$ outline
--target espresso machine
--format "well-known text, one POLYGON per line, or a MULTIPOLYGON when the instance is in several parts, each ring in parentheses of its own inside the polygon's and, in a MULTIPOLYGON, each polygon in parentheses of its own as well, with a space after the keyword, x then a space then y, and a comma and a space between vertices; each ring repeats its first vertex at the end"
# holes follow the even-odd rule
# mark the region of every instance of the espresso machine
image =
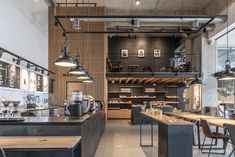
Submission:
POLYGON ((73 91, 72 94, 71 100, 66 101, 65 106, 65 115, 70 116, 80 117, 84 115, 85 114, 90 111, 92 104, 94 101, 93 97, 84 95, 83 94, 81 91, 73 91))

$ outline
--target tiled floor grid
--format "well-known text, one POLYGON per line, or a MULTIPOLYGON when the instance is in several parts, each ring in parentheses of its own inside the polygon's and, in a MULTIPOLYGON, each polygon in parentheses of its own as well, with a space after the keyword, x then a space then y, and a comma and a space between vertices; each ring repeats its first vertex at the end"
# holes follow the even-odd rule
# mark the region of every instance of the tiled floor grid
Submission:
MULTIPOLYGON (((95 157, 158 157, 158 143, 157 130, 158 132, 157 126, 158 125, 154 126, 154 146, 152 147, 140 147, 139 129, 139 125, 131 125, 130 126, 129 121, 123 121, 111 120, 113 121, 108 121, 106 128, 98 147, 95 157)), ((150 142, 150 127, 146 126, 145 125, 143 133, 144 141, 143 139, 144 144, 149 144, 150 142)), ((202 154, 199 150, 197 146, 193 146, 193 157, 207 157, 207 154, 202 154)), ((222 155, 212 154, 211 157, 228 157, 230 152, 231 152, 232 148, 231 144, 228 145, 228 146, 226 155, 222 155)))

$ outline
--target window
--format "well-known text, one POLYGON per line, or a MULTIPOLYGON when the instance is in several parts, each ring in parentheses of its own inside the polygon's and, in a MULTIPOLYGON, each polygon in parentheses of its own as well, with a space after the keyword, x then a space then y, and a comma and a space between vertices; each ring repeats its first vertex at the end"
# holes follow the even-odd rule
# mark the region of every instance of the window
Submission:
MULTIPOLYGON (((235 101, 235 81, 233 80, 229 80, 225 81, 218 81, 218 99, 219 103, 234 103, 235 101)), ((227 59, 227 33, 216 40, 217 56, 217 71, 223 71, 225 68, 225 63, 227 59)), ((228 41, 229 58, 231 63, 231 67, 235 69, 235 28, 228 33, 228 41)))
MULTIPOLYGON (((216 40, 217 54, 217 71, 221 71, 225 69, 225 62, 227 59, 227 33, 216 40)), ((231 67, 234 68, 235 68, 235 37, 235 29, 234 29, 228 33, 228 37, 229 41, 228 43, 229 53, 229 58, 231 62, 231 67)))

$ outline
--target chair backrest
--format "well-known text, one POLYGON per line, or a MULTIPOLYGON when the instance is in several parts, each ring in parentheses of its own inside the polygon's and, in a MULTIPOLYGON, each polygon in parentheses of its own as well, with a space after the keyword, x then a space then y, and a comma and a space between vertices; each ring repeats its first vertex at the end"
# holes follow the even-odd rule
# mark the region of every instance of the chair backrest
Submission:
POLYGON ((224 125, 225 129, 226 128, 229 133, 232 144, 235 146, 235 125, 225 124, 224 125))
POLYGON ((212 138, 213 137, 213 133, 212 133, 209 125, 207 121, 203 119, 200 120, 203 132, 206 137, 212 138))

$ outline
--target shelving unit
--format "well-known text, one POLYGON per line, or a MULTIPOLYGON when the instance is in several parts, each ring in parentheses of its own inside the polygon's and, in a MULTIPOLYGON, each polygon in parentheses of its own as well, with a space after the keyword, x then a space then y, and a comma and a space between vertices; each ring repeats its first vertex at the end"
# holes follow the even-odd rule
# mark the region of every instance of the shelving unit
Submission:
POLYGON ((166 105, 171 105, 175 107, 178 107, 179 101, 178 102, 179 97, 177 96, 168 96, 164 97, 166 98, 166 105))
POLYGON ((109 84, 113 87, 109 87, 108 96, 109 100, 108 105, 108 118, 111 119, 121 119, 125 118, 126 119, 130 119, 131 117, 131 106, 134 104, 141 104, 146 101, 155 101, 161 99, 159 100, 165 101, 165 96, 169 92, 165 90, 158 87, 153 86, 127 85, 118 84, 114 85, 115 84, 109 84))

